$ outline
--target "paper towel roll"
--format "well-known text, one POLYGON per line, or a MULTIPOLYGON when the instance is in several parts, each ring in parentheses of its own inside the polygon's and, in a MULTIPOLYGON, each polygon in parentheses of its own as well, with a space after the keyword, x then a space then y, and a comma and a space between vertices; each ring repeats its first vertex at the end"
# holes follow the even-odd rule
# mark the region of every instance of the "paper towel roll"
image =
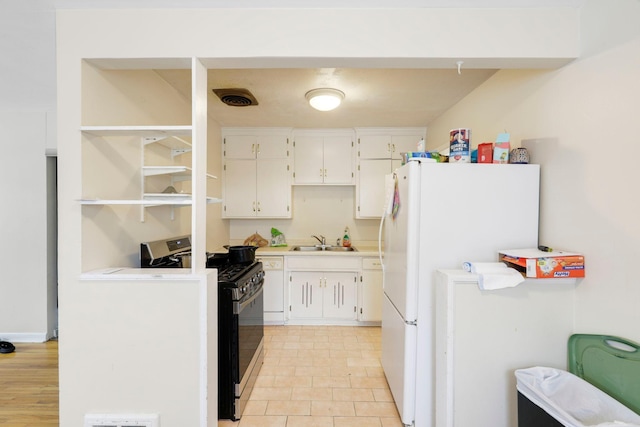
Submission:
POLYGON ((476 274, 487 273, 496 271, 500 271, 504 269, 508 268, 507 265, 501 262, 463 262, 463 270, 476 274))
POLYGON ((463 262, 463 270, 478 275, 478 285, 481 290, 493 290, 514 287, 523 282, 524 278, 521 273, 514 269, 509 267, 505 264, 500 262, 489 263, 483 262, 463 262))

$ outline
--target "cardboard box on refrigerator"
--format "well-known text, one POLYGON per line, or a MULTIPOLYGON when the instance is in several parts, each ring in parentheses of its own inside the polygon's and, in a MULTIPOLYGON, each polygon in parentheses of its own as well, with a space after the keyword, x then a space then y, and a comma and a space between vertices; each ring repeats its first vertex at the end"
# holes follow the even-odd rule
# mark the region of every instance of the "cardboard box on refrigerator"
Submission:
POLYGON ((499 260, 508 266, 514 268, 522 273, 524 277, 533 278, 580 278, 585 277, 584 255, 578 253, 562 251, 545 252, 533 247, 532 249, 519 249, 503 250, 499 251, 499 260))

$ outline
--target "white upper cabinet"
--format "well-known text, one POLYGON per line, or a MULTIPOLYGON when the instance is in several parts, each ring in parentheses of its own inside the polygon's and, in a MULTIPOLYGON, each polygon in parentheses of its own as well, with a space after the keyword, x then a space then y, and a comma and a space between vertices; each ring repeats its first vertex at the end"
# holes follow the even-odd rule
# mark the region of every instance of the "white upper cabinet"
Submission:
POLYGON ((426 137, 426 128, 357 128, 356 131, 358 143, 358 159, 401 159, 401 153, 417 151, 417 142, 426 137))
POLYGON ((418 142, 426 136, 426 128, 356 128, 357 140, 357 155, 356 218, 380 218, 383 212, 385 193, 385 176, 401 165, 401 153, 416 151, 418 142))
POLYGON ((355 184, 354 161, 354 135, 351 129, 316 129, 312 130, 295 130, 294 135, 294 185, 351 185, 355 184))
POLYGON ((290 128, 224 128, 223 133, 223 218, 291 218, 291 195, 289 143, 290 128))
MULTIPOLYGON (((288 130, 275 130, 275 132, 283 132, 275 135, 269 135, 259 134, 255 135, 239 134, 238 135, 232 134, 224 135, 225 144, 223 148, 225 159, 283 159, 289 157, 289 151, 288 130)), ((274 132, 260 129, 253 130, 246 129, 238 132, 274 132)), ((224 131, 230 132, 229 129, 224 131)))

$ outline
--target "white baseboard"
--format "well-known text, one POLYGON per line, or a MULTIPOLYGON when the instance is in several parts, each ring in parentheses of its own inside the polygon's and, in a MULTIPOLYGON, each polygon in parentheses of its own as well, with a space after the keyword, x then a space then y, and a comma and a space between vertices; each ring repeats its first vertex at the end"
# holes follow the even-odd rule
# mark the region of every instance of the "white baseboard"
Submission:
POLYGON ((8 333, 0 332, 0 340, 8 341, 14 343, 18 342, 23 343, 42 343, 48 341, 49 338, 46 333, 8 333))

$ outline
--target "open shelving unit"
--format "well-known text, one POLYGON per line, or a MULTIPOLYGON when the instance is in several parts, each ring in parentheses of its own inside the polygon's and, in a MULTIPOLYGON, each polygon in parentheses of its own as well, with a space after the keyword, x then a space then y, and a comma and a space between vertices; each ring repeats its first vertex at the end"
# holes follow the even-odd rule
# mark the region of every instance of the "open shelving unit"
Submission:
MULTIPOLYGON (((190 140, 192 133, 192 126, 81 126, 81 133, 99 138, 120 137, 140 137, 142 142, 141 189, 141 197, 137 199, 115 199, 83 198, 78 201, 83 205, 139 205, 143 207, 141 214, 141 221, 144 221, 144 208, 167 205, 174 207, 191 206, 193 201, 191 194, 179 192, 145 192, 145 186, 146 178, 154 176, 166 176, 170 178, 170 186, 177 182, 192 180, 192 168, 184 165, 145 165, 144 154, 146 147, 151 144, 159 144, 169 149, 171 158, 191 152, 192 148, 190 140)), ((207 197, 207 203, 222 203, 222 198, 207 197)), ((206 174, 207 178, 218 179, 214 175, 206 174)))
MULTIPOLYGON (((207 220, 217 216, 217 206, 222 204, 217 183, 211 181, 220 173, 209 174, 209 167, 219 170, 217 164, 209 164, 208 144, 218 144, 218 139, 208 133, 207 94, 207 68, 199 59, 192 57, 166 60, 145 60, 111 59, 102 61, 83 60, 81 70, 80 110, 73 138, 78 137, 78 185, 72 194, 80 214, 81 248, 81 277, 92 271, 117 269, 121 271, 140 269, 139 258, 140 242, 151 241, 176 235, 191 234, 193 258, 203 259, 206 252, 207 220), (155 69, 191 74, 191 98, 174 89, 155 69)), ((185 276, 205 274, 206 266, 194 263, 185 276)), ((145 271, 140 273, 143 277, 152 278, 154 274, 145 271)), ((103 281, 116 275, 101 275, 103 281)), ((128 274, 119 274, 120 281, 128 274)))

